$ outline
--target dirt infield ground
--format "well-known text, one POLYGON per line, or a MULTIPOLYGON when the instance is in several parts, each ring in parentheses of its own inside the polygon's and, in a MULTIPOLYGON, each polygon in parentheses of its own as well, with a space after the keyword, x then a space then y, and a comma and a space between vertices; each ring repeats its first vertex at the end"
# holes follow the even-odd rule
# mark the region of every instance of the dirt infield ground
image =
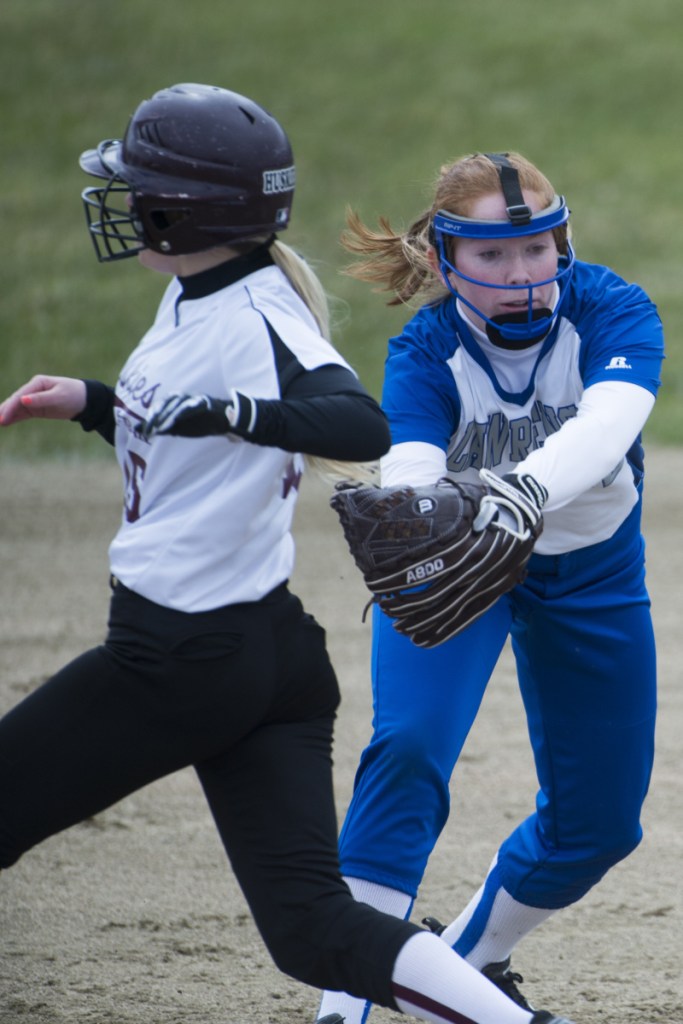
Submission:
MULTIPOLYGON (((0 1024, 309 1024, 315 1017, 317 993, 279 974, 268 958, 229 870, 194 775, 190 769, 146 788, 84 824, 47 841, 0 878, 0 1024)), ((656 451, 649 454, 646 512, 649 576, 659 647, 661 691, 656 768, 644 818, 646 836, 639 849, 578 905, 555 917, 517 949, 515 963, 533 1003, 567 1013, 578 1024, 683 1024, 683 954, 683 791, 680 780, 680 739, 683 728, 683 697, 681 691, 683 540, 681 526, 683 451, 656 451)), ((70 658, 102 638, 108 601, 106 547, 118 519, 121 496, 117 468, 107 465, 2 465, 2 519, 0 537, 3 592, 0 614, 0 714, 70 658)), ((504 653, 453 781, 452 816, 433 857, 413 916, 452 916, 476 888, 500 839, 531 807, 534 791, 531 761, 508 651, 504 653)), ((366 595, 320 485, 306 483, 297 520, 299 562, 292 585, 326 628, 344 696, 335 748, 336 782, 340 818, 349 800, 358 753, 369 736, 368 628, 359 621, 366 595)), ((385 1024, 401 1017, 376 1008, 371 1022, 385 1024)))

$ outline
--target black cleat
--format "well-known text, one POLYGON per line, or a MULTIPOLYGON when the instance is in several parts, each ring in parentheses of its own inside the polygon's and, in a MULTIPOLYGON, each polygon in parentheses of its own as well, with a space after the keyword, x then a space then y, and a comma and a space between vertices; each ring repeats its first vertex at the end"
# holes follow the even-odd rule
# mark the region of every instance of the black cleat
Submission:
MULTIPOLYGON (((494 984, 509 998, 520 1007, 532 1013, 535 1009, 530 1005, 517 986, 523 982, 523 977, 519 974, 510 970, 510 957, 503 961, 489 964, 481 969, 481 973, 494 984)), ((433 916, 422 919, 422 924, 435 934, 440 935, 444 932, 446 926, 433 916)), ((545 1024, 541 1017, 536 1024, 545 1024)), ((562 1024, 561 1019, 557 1018, 558 1024, 562 1024)), ((553 1019, 549 1016, 549 1024, 553 1019)))
POLYGON ((442 934, 446 926, 433 917, 425 917, 421 922, 428 930, 438 935, 442 934))
MULTIPOLYGON (((489 964, 481 969, 481 973, 491 981, 509 998, 523 1009, 533 1012, 534 1008, 529 1003, 517 986, 523 982, 523 977, 518 973, 510 970, 510 957, 503 961, 489 964)), ((535 1024, 543 1024, 542 1018, 535 1024)))
POLYGON ((336 1013, 332 1013, 324 1016, 325 1017, 318 1018, 315 1024, 344 1024, 345 1018, 340 1015, 336 1013))

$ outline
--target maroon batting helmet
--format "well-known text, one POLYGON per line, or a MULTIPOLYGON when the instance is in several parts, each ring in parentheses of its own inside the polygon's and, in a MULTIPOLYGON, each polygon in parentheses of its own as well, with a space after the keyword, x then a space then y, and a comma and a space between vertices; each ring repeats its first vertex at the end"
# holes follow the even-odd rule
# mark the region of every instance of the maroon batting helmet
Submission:
POLYGON ((274 117, 249 98, 219 87, 196 84, 179 84, 160 91, 140 105, 131 117, 123 140, 106 140, 80 156, 80 168, 107 183, 85 189, 82 194, 89 228, 99 261, 105 262, 130 257, 145 247, 168 255, 187 254, 288 227, 295 183, 295 167, 288 137, 274 117))

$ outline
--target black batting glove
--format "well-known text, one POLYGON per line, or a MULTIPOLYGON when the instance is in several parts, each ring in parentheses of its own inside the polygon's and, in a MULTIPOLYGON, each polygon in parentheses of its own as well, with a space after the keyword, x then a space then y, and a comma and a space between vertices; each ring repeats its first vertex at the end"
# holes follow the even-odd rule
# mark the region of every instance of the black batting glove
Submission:
POLYGON ((235 434, 246 437, 252 432, 256 418, 256 404, 252 399, 232 389, 228 401, 205 395, 174 394, 160 400, 153 406, 147 419, 136 426, 136 433, 147 440, 156 435, 170 435, 186 437, 199 437, 235 434))

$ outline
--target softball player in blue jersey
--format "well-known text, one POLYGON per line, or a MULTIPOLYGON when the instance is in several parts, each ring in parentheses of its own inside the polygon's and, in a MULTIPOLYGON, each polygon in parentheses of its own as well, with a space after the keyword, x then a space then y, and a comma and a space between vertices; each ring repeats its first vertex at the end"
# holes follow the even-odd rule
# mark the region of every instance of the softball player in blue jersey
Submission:
MULTIPOLYGON (((642 836, 639 818, 652 768, 656 698, 655 650, 640 528, 643 468, 640 434, 655 401, 663 352, 662 328, 656 309, 645 293, 607 268, 576 261, 568 235, 568 208, 539 170, 518 154, 472 154, 442 169, 431 208, 403 234, 394 234, 386 221, 377 233, 351 214, 345 244, 359 259, 349 272, 393 292, 393 304, 419 299, 425 302, 389 346, 382 402, 392 431, 392 448, 381 460, 383 486, 432 484, 443 476, 478 482, 480 469, 529 474, 547 491, 543 532, 535 546, 526 580, 462 633, 435 649, 420 649, 394 630, 390 619, 375 608, 372 657, 374 733, 361 758, 352 799, 340 837, 341 869, 357 899, 407 919, 433 847, 449 813, 449 781, 506 639, 510 636, 538 779, 537 805, 495 852, 487 878, 457 918, 444 929, 435 918, 424 922, 520 1005, 529 1006, 509 965, 515 943, 556 911, 580 899, 613 865, 633 851, 642 836)), ((366 1019, 369 1003, 330 991, 324 995, 320 1012, 356 1024, 366 1019)))
POLYGON ((100 382, 38 375, 0 404, 0 423, 6 427, 31 417, 74 419, 114 443, 124 479, 124 511, 110 551, 113 592, 106 641, 66 666, 0 720, 0 868, 7 868, 35 844, 103 809, 156 778, 190 765, 195 767, 225 848, 264 941, 278 966, 301 982, 348 991, 430 1021, 460 1024, 562 1024, 561 1019, 520 1009, 435 936, 412 924, 355 902, 340 876, 331 768, 332 728, 339 695, 322 630, 287 587, 295 552, 290 528, 306 455, 325 460, 374 460, 390 447, 386 417, 327 339, 324 291, 304 261, 275 237, 289 221, 295 174, 290 142, 277 121, 250 99, 217 87, 187 84, 164 89, 138 106, 122 140, 107 140, 81 156, 81 167, 99 181, 82 194, 98 258, 105 262, 138 255, 141 265, 172 276, 153 324, 129 358, 114 389, 100 382))

